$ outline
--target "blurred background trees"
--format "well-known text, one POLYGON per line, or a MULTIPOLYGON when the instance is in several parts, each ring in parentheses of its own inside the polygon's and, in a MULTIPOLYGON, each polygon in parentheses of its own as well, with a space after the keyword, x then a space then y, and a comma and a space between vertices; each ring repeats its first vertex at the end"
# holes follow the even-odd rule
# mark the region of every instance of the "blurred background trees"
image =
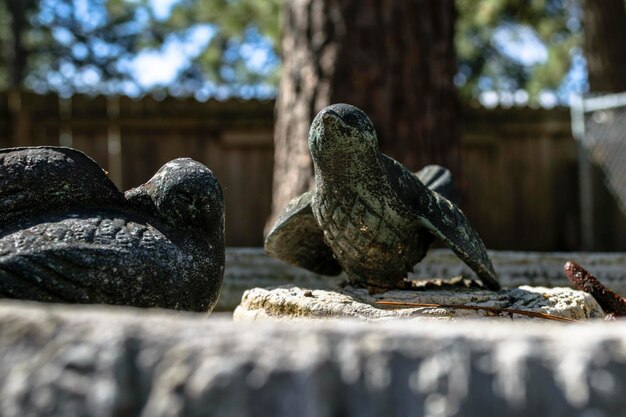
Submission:
MULTIPOLYGON (((274 209, 279 210, 289 198, 310 186, 311 166, 306 149, 306 130, 317 110, 331 102, 346 101, 362 107, 373 117, 383 150, 415 169, 427 162, 440 162, 458 173, 460 166, 456 153, 461 113, 457 104, 546 107, 568 104, 570 94, 626 90, 626 14, 623 0, 426 0, 422 1, 396 0, 119 0, 0 0, 0 90, 54 92, 65 98, 75 93, 138 96, 150 94, 159 99, 169 96, 192 96, 199 100, 232 98, 276 98, 274 209)), ((21 130, 19 121, 14 122, 13 131, 21 130)), ((19 100, 13 100, 13 110, 19 109, 19 100)))
POLYGON ((230 95, 270 97, 274 94, 277 77, 278 60, 274 48, 279 30, 278 19, 279 1, 267 0, 262 2, 214 0, 209 1, 133 0, 0 0, 0 88, 19 87, 41 93, 51 91, 67 95, 75 93, 140 95, 151 92, 175 95, 226 96, 230 95))
POLYGON ((65 94, 77 92, 102 93, 118 92, 107 83, 113 81, 122 84, 133 79, 124 68, 124 62, 133 57, 142 47, 163 42, 163 34, 160 26, 151 24, 149 15, 142 14, 135 2, 114 1, 30 0, 5 0, 0 2, 2 26, 0 34, 3 50, 2 80, 5 88, 23 88, 39 92, 55 91, 65 94))
MULTIPOLYGON (((158 91, 179 95, 198 94, 202 97, 215 96, 272 97, 276 91, 282 54, 279 39, 283 6, 298 2, 279 0, 0 0, 0 89, 18 85, 37 92, 58 91, 68 94, 79 92, 137 95, 158 91), (162 66, 161 71, 167 74, 152 79, 142 74, 158 66, 159 59, 177 63, 162 66)), ((463 98, 481 99, 488 104, 566 104, 569 93, 585 91, 587 84, 586 70, 588 65, 591 74, 601 73, 596 65, 612 66, 619 79, 624 63, 623 42, 615 41, 623 36, 626 29, 623 0, 589 1, 575 0, 457 0, 455 43, 457 66, 454 81, 463 98), (610 61, 595 56, 604 49, 613 49, 610 61)), ((366 3, 361 8, 376 13, 376 2, 366 3)), ((350 13, 355 20, 362 14, 357 10, 350 13)))
POLYGON ((465 98, 484 95, 489 103, 498 100, 508 105, 557 99, 565 100, 568 92, 562 90, 581 89, 582 85, 571 85, 583 81, 578 74, 585 69, 580 50, 581 30, 581 5, 579 1, 565 0, 542 0, 538 1, 510 0, 459 2, 459 18, 457 26, 456 43, 459 59, 458 72, 455 81, 465 98), (577 80, 570 79, 578 76, 577 80))

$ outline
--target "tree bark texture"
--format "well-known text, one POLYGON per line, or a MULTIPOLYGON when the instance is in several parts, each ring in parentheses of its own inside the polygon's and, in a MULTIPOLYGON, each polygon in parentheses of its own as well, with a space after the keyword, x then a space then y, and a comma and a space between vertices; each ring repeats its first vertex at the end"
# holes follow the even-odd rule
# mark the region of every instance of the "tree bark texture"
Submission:
POLYGON ((590 88, 592 92, 602 93, 626 91, 626 8, 624 0, 586 0, 584 4, 584 46, 587 63, 590 88))
POLYGON ((27 52, 24 46, 23 39, 23 34, 26 21, 25 10, 28 2, 21 0, 7 0, 7 9, 11 17, 11 48, 9 55, 10 72, 9 77, 9 89, 21 89, 25 74, 27 61, 27 52))
POLYGON ((381 150, 414 170, 430 163, 440 163, 458 174, 459 166, 459 110, 453 78, 456 71, 456 60, 453 42, 456 13, 454 0, 290 0, 285 3, 282 42, 283 70, 276 107, 274 187, 271 224, 291 198, 309 189, 312 184, 312 166, 307 143, 308 128, 317 112, 331 103, 346 102, 361 108, 369 115, 377 131, 381 150))

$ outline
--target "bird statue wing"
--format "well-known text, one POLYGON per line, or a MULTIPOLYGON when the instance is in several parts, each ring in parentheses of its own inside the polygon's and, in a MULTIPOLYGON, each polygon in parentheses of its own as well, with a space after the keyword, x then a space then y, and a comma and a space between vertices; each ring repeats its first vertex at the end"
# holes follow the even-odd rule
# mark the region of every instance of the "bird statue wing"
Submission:
POLYGON ((313 192, 309 191, 293 199, 283 211, 271 230, 265 240, 265 251, 270 255, 293 265, 324 275, 338 275, 343 270, 334 257, 331 249, 324 243, 323 233, 312 212, 311 204, 313 192))
POLYGON ((413 175, 418 178, 422 184, 429 188, 429 189, 438 193, 453 203, 458 205, 458 191, 449 170, 439 165, 428 165, 413 175))
POLYGON ((125 297, 130 296, 120 289, 128 290, 126 283, 103 283, 100 275, 119 276, 123 282, 124 271, 104 271, 110 267, 106 261, 96 268, 94 259, 115 260, 117 265, 123 265, 122 261, 129 261, 132 256, 130 252, 89 244, 81 244, 79 250, 63 245, 51 245, 42 249, 9 254, 0 258, 0 297, 27 299, 39 301, 91 303, 109 303, 113 300, 119 300, 123 303, 125 297))
POLYGON ((30 216, 44 215, 70 208, 75 209, 89 207, 126 207, 123 196, 95 161, 79 151, 70 148, 48 147, 9 148, 0 150, 0 232, 8 228, 14 223, 30 216))
POLYGON ((188 273, 183 266, 188 265, 187 258, 180 256, 180 247, 151 226, 117 219, 110 221, 110 217, 75 214, 71 217, 40 224, 0 236, 0 298, 15 298, 54 302, 121 304, 142 307, 158 307, 193 310, 196 296, 188 297, 189 289, 187 282, 188 273), (155 257, 156 246, 159 252, 155 257), (174 270, 181 274, 175 275, 174 270))
POLYGON ((426 176, 426 172, 414 174, 410 173, 403 165, 381 153, 380 160, 387 173, 389 183, 398 196, 401 202, 412 211, 420 225, 444 242, 453 252, 471 268, 488 288, 496 290, 500 288, 497 277, 487 253, 486 247, 478 234, 471 226, 462 211, 436 190, 440 190, 445 193, 450 191, 451 177, 445 168, 439 167, 435 171, 426 176), (420 181, 420 177, 425 179, 428 186, 420 181))
MULTIPOLYGON (((186 301, 185 297, 189 291, 185 276, 176 276, 162 273, 163 269, 162 260, 137 253, 131 249, 92 244, 83 244, 72 246, 57 244, 37 250, 15 253, 0 257, 0 298, 13 298, 47 302, 130 305, 138 307, 156 307, 200 311, 207 311, 203 308, 196 308, 197 300, 186 301)), ((177 254, 173 249, 163 257, 177 254)))

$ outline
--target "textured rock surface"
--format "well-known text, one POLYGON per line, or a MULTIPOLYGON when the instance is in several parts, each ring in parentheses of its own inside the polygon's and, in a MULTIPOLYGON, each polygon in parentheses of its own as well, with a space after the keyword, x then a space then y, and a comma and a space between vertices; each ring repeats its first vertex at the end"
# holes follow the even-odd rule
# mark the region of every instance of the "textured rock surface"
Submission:
POLYGON ((325 276, 313 273, 304 269, 289 265, 265 254, 262 248, 226 248, 226 265, 224 279, 224 285, 216 309, 220 311, 232 311, 241 301, 243 293, 250 288, 261 287, 270 287, 288 284, 309 288, 324 288, 337 285, 346 279, 345 275, 335 276, 325 276))
POLYGON ((216 178, 208 168, 190 159, 178 159, 165 164, 150 181, 124 194, 120 193, 96 163, 80 152, 67 148, 43 147, 0 150, 0 297, 56 302, 121 304, 145 307, 154 306, 187 310, 210 311, 217 300, 222 283, 224 263, 224 213, 222 192, 216 178))
MULTIPOLYGON (((493 311, 435 307, 401 308, 391 308, 373 304, 378 301, 408 302, 426 304, 465 305, 514 309, 547 314, 577 320, 604 317, 603 312, 594 299, 589 294, 567 288, 521 287, 496 292, 469 288, 445 289, 430 289, 426 291, 389 291, 383 294, 369 295, 366 289, 347 287, 336 291, 303 289, 296 287, 269 289, 255 288, 245 292, 241 303, 234 312, 234 319, 243 321, 269 319, 325 319, 354 318, 371 321, 386 320, 397 318, 426 319, 431 318, 473 318, 488 317, 492 318, 496 315, 493 311)), ((500 313, 500 317, 512 319, 531 319, 530 317, 516 314, 500 313)))
POLYGON ((624 415, 626 402, 626 322, 571 324, 491 321, 427 322, 380 322, 234 323, 201 315, 134 310, 40 305, 29 306, 5 302, 0 305, 0 409, 3 417, 40 416, 273 416, 341 416, 568 417, 611 417, 624 415))
MULTIPOLYGON (((502 285, 506 287, 515 287, 523 285, 554 287, 571 286, 563 271, 564 264, 569 260, 575 260, 592 272, 606 285, 626 297, 626 253, 584 253, 578 252, 562 253, 491 251, 489 253, 502 285)), ((256 287, 271 287, 288 284, 304 288, 326 288, 334 286, 346 279, 345 275, 334 277, 323 276, 300 268, 294 267, 265 255, 261 248, 228 248, 226 252, 226 267, 224 287, 217 308, 221 310, 232 310, 238 305, 245 290, 256 287)), ((473 272, 448 249, 431 249, 423 261, 416 265, 414 272, 408 275, 413 279, 434 278, 449 278, 461 275, 469 278, 473 277, 473 272)))

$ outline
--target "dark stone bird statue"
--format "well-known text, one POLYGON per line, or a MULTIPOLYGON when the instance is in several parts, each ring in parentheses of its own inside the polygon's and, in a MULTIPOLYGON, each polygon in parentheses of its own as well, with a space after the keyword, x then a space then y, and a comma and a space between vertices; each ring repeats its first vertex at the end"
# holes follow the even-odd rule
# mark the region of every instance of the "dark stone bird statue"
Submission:
POLYGON ((315 171, 315 188, 297 197, 289 203, 267 236, 265 242, 266 252, 277 258, 320 274, 335 275, 345 270, 351 282, 376 290, 401 287, 414 265, 424 258, 431 243, 437 237, 474 271, 486 287, 497 291, 500 286, 484 244, 463 213, 451 200, 457 199, 455 189, 449 170, 432 164, 414 175, 398 162, 380 152, 374 127, 365 113, 356 107, 346 104, 336 104, 325 108, 315 118, 310 129, 308 141, 315 171))
POLYGON ((221 188, 215 176, 207 167, 190 159, 176 159, 165 164, 148 182, 122 194, 95 162, 77 150, 58 147, 0 149, 0 297, 50 302, 81 303, 99 303, 210 312, 216 304, 222 285, 224 269, 224 206, 221 188))

